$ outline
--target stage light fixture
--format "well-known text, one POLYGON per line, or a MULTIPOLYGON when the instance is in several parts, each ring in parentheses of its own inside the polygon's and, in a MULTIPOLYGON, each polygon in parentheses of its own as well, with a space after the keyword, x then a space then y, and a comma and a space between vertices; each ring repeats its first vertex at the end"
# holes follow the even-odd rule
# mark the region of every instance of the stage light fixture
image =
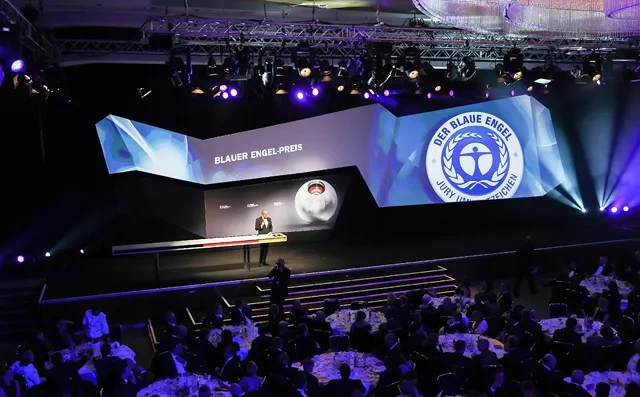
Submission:
POLYGON ((345 88, 345 86, 341 84, 342 85, 338 85, 337 87, 337 91, 339 92, 343 92, 345 88))
POLYGON ((209 77, 216 76, 219 74, 217 64, 213 56, 214 55, 210 55, 208 59, 207 66, 207 74, 209 77))
POLYGON ((284 85, 283 83, 279 83, 276 90, 275 94, 278 95, 283 95, 287 94, 287 90, 286 90, 284 85))
POLYGON ((80 249, 79 253, 80 251, 80 254, 84 254, 85 253, 84 249, 80 249))
POLYGON ((533 86, 529 86, 527 89, 528 92, 532 92, 534 89, 534 87, 533 86))
POLYGON ((455 94, 453 90, 450 90, 449 92, 449 96, 452 97, 454 97, 454 93, 455 94))
POLYGON ((50 252, 46 252, 45 255, 45 257, 50 257, 51 255, 51 253, 50 252))
POLYGON ((190 92, 193 94, 195 94, 200 95, 205 93, 200 87, 196 87, 190 92))
POLYGON ((490 95, 487 91, 485 94, 485 98, 488 99, 490 95))
POLYGON ((21 255, 18 255, 16 259, 17 262, 19 263, 23 263, 25 261, 25 257, 21 255))
POLYGON ((222 93, 223 100, 224 99, 228 99, 229 97, 229 93, 225 91, 225 92, 222 93))
POLYGON ((370 97, 370 96, 369 92, 365 92, 364 94, 364 98, 367 99, 371 98, 370 97))
POLYGON ((388 97, 390 94, 389 90, 384 89, 386 90, 383 91, 383 95, 386 97, 388 97))
POLYGON ((299 90, 296 94, 296 98, 299 100, 302 100, 304 97, 304 93, 300 91, 299 90))
POLYGON ((613 208, 612 206, 610 210, 612 214, 613 212, 614 214, 618 212, 618 208, 614 206, 613 208))
POLYGON ((21 72, 24 68, 25 64, 23 60, 21 59, 16 59, 18 60, 14 60, 11 65, 11 70, 12 72, 17 73, 21 72))
POLYGON ((587 213, 587 210, 583 208, 582 210, 581 208, 581 212, 583 213, 587 213))
POLYGON ((603 211, 607 208, 603 207, 600 207, 599 210, 601 211, 603 211))
POLYGON ((318 88, 313 88, 312 90, 312 94, 313 96, 317 96, 319 95, 319 91, 318 88))
POLYGON ((629 211, 629 207, 627 206, 623 206, 622 210, 625 212, 628 212, 629 211))
POLYGON ((437 92, 441 91, 442 87, 443 86, 438 85, 433 89, 437 92))
POLYGON ((234 88, 233 87, 230 91, 230 95, 233 97, 236 97, 238 95, 238 91, 234 88))
POLYGON ((429 92, 427 95, 427 98, 430 99, 432 98, 432 93, 429 92))
POLYGON ((511 96, 515 96, 515 90, 511 90, 511 96))

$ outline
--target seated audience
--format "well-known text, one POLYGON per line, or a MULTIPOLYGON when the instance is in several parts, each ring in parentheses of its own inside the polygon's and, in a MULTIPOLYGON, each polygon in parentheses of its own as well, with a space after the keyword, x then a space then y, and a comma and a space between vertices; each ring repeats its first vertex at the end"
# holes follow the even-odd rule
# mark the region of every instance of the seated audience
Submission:
POLYGON ((109 327, 107 321, 106 315, 98 309, 94 308, 86 311, 82 323, 84 329, 86 337, 91 341, 96 341, 102 339, 107 340, 109 336, 109 327))
POLYGON ((594 320, 599 321, 607 325, 611 319, 611 316, 609 308, 610 307, 610 303, 608 299, 602 296, 598 300, 597 306, 592 317, 594 320))
POLYGON ((313 321, 311 323, 311 327, 312 331, 319 331, 328 332, 333 334, 333 330, 330 323, 326 321, 326 314, 320 310, 315 313, 313 321))
POLYGON ((598 382, 600 383, 596 384, 595 391, 595 397, 609 397, 610 395, 610 386, 608 383, 602 382, 598 382))
POLYGON ((567 343, 576 346, 582 345, 582 337, 577 331, 578 322, 576 318, 571 317, 566 320, 564 328, 558 329, 554 331, 552 340, 558 342, 567 343))
POLYGON ((211 313, 203 319, 203 324, 212 329, 221 329, 224 324, 224 312, 221 303, 216 303, 211 313))
POLYGON ((10 368, 6 368, 2 367, 4 368, 0 368, 0 389, 4 392, 6 397, 22 397, 26 395, 26 392, 15 378, 14 373, 10 368))
POLYGON ((462 313, 456 310, 453 314, 451 319, 447 322, 445 326, 443 326, 442 333, 451 334, 468 333, 469 329, 465 317, 463 317, 462 313))
POLYGON ((68 329, 72 322, 65 320, 59 320, 56 324, 56 329, 52 338, 53 345, 53 349, 57 351, 59 350, 72 349, 76 346, 73 338, 68 329))
POLYGON ((308 358, 312 358, 316 355, 320 353, 320 347, 314 339, 310 337, 309 329, 306 324, 300 324, 297 329, 297 335, 295 339, 295 344, 297 359, 301 362, 308 358))
POLYGON ((308 317, 308 312, 306 308, 302 304, 299 299, 294 300, 290 309, 290 317, 291 321, 295 324, 299 324, 300 322, 305 321, 308 317))
POLYGON ((472 313, 469 319, 469 332, 479 335, 484 335, 488 330, 488 325, 484 319, 481 311, 475 309, 472 313))
POLYGON ((489 340, 483 338, 478 340, 477 346, 479 353, 473 356, 473 359, 476 363, 476 368, 488 365, 498 365, 498 359, 496 353, 490 350, 490 345, 489 340))
POLYGON ((537 364, 534 370, 533 377, 541 393, 547 394, 555 390, 558 386, 563 384, 562 374, 558 371, 556 369, 557 362, 555 357, 551 354, 546 354, 537 364))
POLYGON ((513 300, 510 289, 510 285, 504 281, 501 285, 501 290, 500 294, 497 299, 498 304, 502 313, 508 312, 512 308, 513 300))
POLYGON ((635 350, 636 353, 628 360, 627 366, 627 370, 630 372, 635 374, 640 373, 640 368, 638 368, 638 365, 640 361, 640 339, 637 339, 634 346, 635 350))
POLYGON ((105 387, 102 393, 102 397, 135 397, 141 388, 133 372, 133 368, 127 361, 123 360, 120 365, 119 375, 105 387))
POLYGON ((13 373, 21 375, 24 379, 26 383, 26 387, 29 389, 39 385, 45 381, 45 379, 41 378, 37 370, 33 364, 34 360, 34 355, 32 351, 28 350, 21 355, 19 360, 14 363, 11 367, 13 373))
POLYGON ((111 356, 112 348, 111 344, 107 343, 103 343, 100 348, 101 358, 94 358, 94 362, 97 374, 98 384, 102 385, 106 384, 107 380, 111 378, 113 374, 117 373, 121 368, 121 361, 124 361, 116 356, 111 356))
POLYGON ((340 379, 334 379, 329 382, 326 387, 327 396, 336 397, 351 397, 354 391, 358 390, 363 393, 367 391, 361 381, 356 379, 350 379, 351 373, 351 367, 347 364, 344 363, 339 366, 340 379))
POLYGON ((470 298, 471 296, 470 284, 469 280, 464 280, 464 281, 457 285, 456 289, 454 292, 454 296, 464 298, 470 298))
POLYGON ((47 381, 55 395, 59 397, 63 397, 67 395, 74 396, 83 393, 83 382, 78 372, 78 371, 88 360, 88 356, 78 361, 65 362, 62 353, 56 351, 51 357, 51 364, 54 366, 47 371, 47 381))
POLYGON ((443 353, 441 361, 442 365, 449 370, 449 368, 460 368, 462 372, 458 374, 466 379, 467 379, 471 376, 473 369, 473 363, 472 359, 465 356, 464 354, 466 350, 467 345, 464 340, 456 340, 454 343, 454 352, 448 353, 443 353))
POLYGON ((363 311, 357 311, 355 321, 351 325, 350 330, 352 334, 360 332, 369 333, 372 331, 372 327, 366 320, 366 313, 363 311))
POLYGON ((165 314, 164 319, 164 333, 166 337, 174 337, 178 335, 178 328, 177 319, 175 313, 170 311, 165 314))
POLYGON ((589 392, 585 390, 583 386, 584 380, 584 373, 580 370, 574 370, 571 374, 570 382, 565 385, 566 394, 567 393, 572 397, 589 397, 591 396, 589 392))
POLYGON ((314 360, 310 358, 307 358, 302 361, 303 371, 306 378, 306 386, 307 384, 306 392, 308 397, 319 397, 321 391, 320 388, 319 382, 317 377, 313 375, 315 364, 314 360))
POLYGON ((268 315, 268 328, 270 333, 274 336, 278 335, 279 331, 279 325, 282 321, 286 321, 285 315, 281 312, 280 307, 276 304, 271 304, 268 315))
POLYGON ((241 378, 239 384, 241 385, 244 392, 247 392, 259 390, 262 385, 264 378, 257 375, 258 371, 258 367, 255 362, 250 361, 245 364, 245 376, 241 378))
POLYGON ((162 360, 160 364, 162 373, 158 375, 163 378, 174 378, 186 373, 187 359, 183 356, 184 352, 182 343, 179 340, 173 339, 169 343, 169 348, 168 352, 162 356, 162 360))
POLYGON ((614 266, 610 264, 609 263, 608 258, 605 256, 601 256, 600 259, 599 265, 595 272, 594 271, 594 276, 608 276, 613 274, 615 270, 614 266))
POLYGON ((241 376, 240 359, 236 354, 237 350, 233 345, 227 345, 224 349, 224 362, 220 368, 216 368, 216 373, 220 379, 228 383, 237 382, 241 376))
POLYGON ((234 308, 231 309, 230 316, 231 321, 230 322, 231 325, 248 325, 252 323, 252 310, 250 306, 245 303, 243 299, 239 298, 236 299, 234 308))

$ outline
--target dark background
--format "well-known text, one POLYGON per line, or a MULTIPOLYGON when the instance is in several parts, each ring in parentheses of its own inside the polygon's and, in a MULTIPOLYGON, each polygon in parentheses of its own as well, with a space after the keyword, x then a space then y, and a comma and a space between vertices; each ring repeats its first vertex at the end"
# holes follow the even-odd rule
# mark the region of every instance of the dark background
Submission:
MULTIPOLYGON (((165 71, 161 65, 92 65, 67 69, 61 79, 68 81, 70 103, 47 103, 39 106, 14 100, 0 107, 3 143, 0 147, 0 156, 5 204, 1 207, 0 260, 14 265, 14 257, 19 253, 35 257, 48 250, 77 250, 80 246, 97 253, 107 252, 111 244, 191 238, 203 230, 192 225, 205 214, 194 210, 187 218, 178 209, 192 206, 197 197, 190 186, 150 175, 108 176, 94 124, 110 113, 171 130, 203 138, 222 135, 305 118, 367 103, 360 97, 348 96, 320 98, 313 106, 295 103, 287 97, 258 100, 244 97, 233 101, 215 101, 208 97, 182 95, 169 90, 155 90, 148 98, 140 99, 134 88, 159 79, 165 71), (167 197, 166 202, 144 199, 152 185, 167 197), (123 202, 115 192, 129 190, 130 200, 123 202)), ((529 231, 556 229, 605 229, 609 227, 633 227, 640 211, 614 217, 599 212, 592 177, 587 165, 583 140, 591 134, 609 134, 612 141, 616 141, 616 125, 610 126, 611 132, 602 129, 602 123, 634 123, 639 126, 640 92, 640 84, 564 87, 556 92, 549 86, 549 95, 533 93, 539 101, 550 109, 557 135, 564 134, 572 155, 580 194, 590 212, 585 214, 548 197, 427 206, 378 209, 360 175, 353 169, 339 170, 352 178, 331 239, 372 239, 390 234, 422 236, 467 235, 507 230, 516 238, 529 231)), ((394 98, 384 106, 397 115, 405 115, 482 101, 476 94, 456 94, 456 98, 394 98)), ((315 176, 299 175, 285 178, 267 178, 254 182, 259 183, 315 176)), ((492 98, 500 97, 500 92, 494 90, 492 98)), ((603 163, 612 160, 603 155, 603 163)), ((220 187, 239 186, 228 183, 220 187)))

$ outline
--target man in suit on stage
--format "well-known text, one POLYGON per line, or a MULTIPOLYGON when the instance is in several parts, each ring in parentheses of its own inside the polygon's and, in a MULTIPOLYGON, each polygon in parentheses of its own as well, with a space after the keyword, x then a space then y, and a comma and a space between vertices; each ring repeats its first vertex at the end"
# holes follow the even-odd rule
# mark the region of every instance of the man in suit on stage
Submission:
MULTIPOLYGON (((267 211, 263 209, 261 212, 261 216, 256 219, 255 224, 255 230, 260 234, 267 234, 273 232, 273 227, 271 219, 268 215, 267 211)), ((260 244, 260 251, 259 266, 261 267, 268 264, 266 263, 269 247, 269 243, 260 244)))

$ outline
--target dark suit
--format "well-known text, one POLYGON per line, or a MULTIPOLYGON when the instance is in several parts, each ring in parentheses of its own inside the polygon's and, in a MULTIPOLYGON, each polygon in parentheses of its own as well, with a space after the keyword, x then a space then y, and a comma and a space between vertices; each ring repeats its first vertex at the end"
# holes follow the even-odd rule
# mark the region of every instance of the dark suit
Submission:
POLYGON ((306 394, 310 397, 319 397, 320 395, 321 390, 320 388, 318 378, 313 375, 306 372, 304 372, 305 377, 307 386, 306 387, 306 394))
POLYGON ((116 377, 120 375, 121 365, 122 359, 116 356, 108 356, 99 359, 95 359, 94 362, 96 368, 98 384, 103 385, 107 383, 107 381, 116 377))
POLYGON ((240 378, 242 372, 240 366, 240 359, 238 356, 234 356, 227 362, 221 367, 220 376, 219 374, 220 379, 224 381, 229 383, 233 383, 237 382, 240 378))
POLYGON ((287 267, 283 267, 281 272, 277 266, 275 266, 268 275, 268 278, 272 280, 271 289, 271 294, 270 298, 271 304, 275 304, 279 306, 282 310, 285 300, 288 295, 288 286, 290 282, 291 272, 287 267))
POLYGON ((360 390, 363 394, 366 389, 360 380, 352 379, 333 379, 327 384, 326 389, 326 395, 333 397, 351 397, 355 390, 360 390))
POLYGON ((489 350, 486 350, 474 356, 473 355, 473 360, 476 364, 477 368, 488 365, 498 365, 498 359, 496 353, 489 350))
POLYGON ((320 353, 320 349, 317 343, 313 338, 309 337, 300 337, 295 339, 296 351, 298 361, 302 362, 307 358, 312 358, 316 355, 320 353))
POLYGON ((441 365, 446 366, 461 367, 463 372, 458 375, 465 377, 465 379, 469 379, 473 371, 473 360, 467 357, 460 353, 452 352, 454 353, 444 353, 442 356, 441 365))
MULTIPOLYGON (((265 227, 262 217, 258 217, 255 222, 255 230, 260 234, 267 234, 273 232, 273 227, 272 222, 270 217, 266 217, 267 224, 265 227)), ((260 253, 259 264, 265 266, 269 248, 269 243, 260 244, 260 253)))
POLYGON ((558 371, 549 369, 542 364, 538 363, 535 368, 533 374, 534 379, 537 389, 545 395, 552 392, 556 389, 558 385, 563 385, 562 374, 558 371))
POLYGON ((582 344, 582 340, 581 335, 574 331, 565 327, 557 330, 554 332, 552 340, 554 341, 566 343, 571 344, 575 346, 579 346, 582 344))
POLYGON ((572 397, 590 397, 591 395, 590 393, 585 390, 582 386, 574 383, 570 383, 565 385, 565 392, 571 396, 572 397))
POLYGON ((231 325, 246 325, 248 321, 251 321, 252 317, 252 310, 250 306, 245 306, 241 309, 235 307, 230 311, 231 325))
POLYGON ((82 380, 77 371, 86 363, 87 359, 85 359, 78 362, 68 362, 58 365, 47 371, 47 380, 56 396, 63 396, 65 392, 72 394, 82 388, 82 380))
POLYGON ((203 323, 207 325, 209 328, 216 329, 222 329, 222 328, 224 324, 224 316, 220 317, 216 316, 214 312, 203 318, 203 323))
POLYGON ((136 385, 129 382, 125 382, 121 377, 119 380, 110 386, 105 388, 102 394, 103 397, 135 397, 140 388, 136 385))
MULTIPOLYGON (((172 355, 170 352, 167 352, 162 354, 160 358, 161 374, 161 378, 176 378, 178 375, 178 371, 172 355)), ((184 365, 186 370, 187 363, 185 359, 184 365)))

